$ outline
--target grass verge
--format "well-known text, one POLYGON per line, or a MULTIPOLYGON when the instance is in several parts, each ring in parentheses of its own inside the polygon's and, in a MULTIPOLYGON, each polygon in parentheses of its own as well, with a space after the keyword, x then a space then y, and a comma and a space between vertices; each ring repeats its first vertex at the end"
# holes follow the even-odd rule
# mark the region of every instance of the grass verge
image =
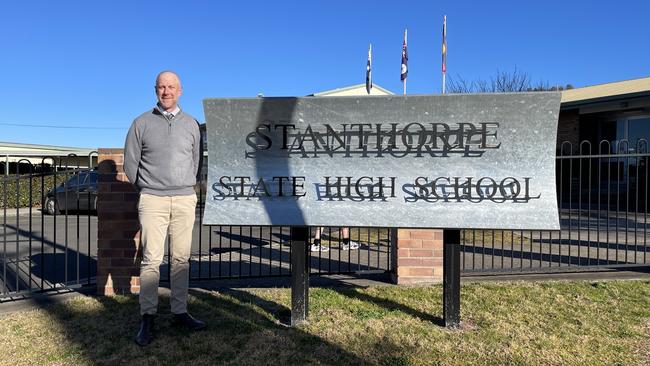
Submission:
POLYGON ((97 298, 78 298, 49 308, 15 313, 0 318, 0 364, 92 365, 125 364, 199 365, 328 364, 427 365, 431 364, 476 365, 514 364, 527 365, 642 365, 649 361, 650 333, 650 281, 617 281, 611 282, 507 283, 465 284, 462 289, 462 328, 452 331, 441 327, 442 291, 440 286, 414 287, 385 286, 368 288, 316 288, 311 291, 309 323, 295 329, 284 325, 289 315, 290 293, 289 289, 263 289, 193 292, 189 309, 198 317, 207 321, 209 330, 192 334, 175 328, 168 313, 168 298, 161 298, 161 312, 156 321, 156 339, 150 347, 140 349, 132 340, 139 322, 137 298, 129 296, 97 298))

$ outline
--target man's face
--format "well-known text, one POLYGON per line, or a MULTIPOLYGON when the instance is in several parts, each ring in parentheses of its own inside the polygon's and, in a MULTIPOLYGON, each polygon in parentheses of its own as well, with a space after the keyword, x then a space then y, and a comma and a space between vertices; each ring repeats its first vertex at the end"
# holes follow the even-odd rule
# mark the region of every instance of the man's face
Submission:
POLYGON ((155 88, 158 101, 161 107, 166 111, 170 111, 176 108, 178 100, 182 93, 182 89, 178 77, 172 73, 163 73, 157 79, 155 88))

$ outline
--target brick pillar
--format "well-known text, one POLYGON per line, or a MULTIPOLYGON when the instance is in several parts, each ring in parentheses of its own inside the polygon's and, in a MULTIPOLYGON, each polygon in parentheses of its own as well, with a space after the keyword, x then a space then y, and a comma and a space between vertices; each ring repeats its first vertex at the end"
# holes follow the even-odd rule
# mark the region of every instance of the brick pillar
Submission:
POLYGON ((406 284, 429 283, 442 282, 443 266, 443 230, 421 229, 397 229, 397 231, 393 262, 396 266, 393 277, 394 282, 399 285, 406 284))
POLYGON ((123 149, 99 149, 98 161, 99 165, 98 198, 98 242, 97 293, 103 295, 110 295, 118 293, 139 293, 139 266, 141 259, 141 253, 139 245, 139 226, 137 208, 138 194, 129 182, 123 170, 123 149))

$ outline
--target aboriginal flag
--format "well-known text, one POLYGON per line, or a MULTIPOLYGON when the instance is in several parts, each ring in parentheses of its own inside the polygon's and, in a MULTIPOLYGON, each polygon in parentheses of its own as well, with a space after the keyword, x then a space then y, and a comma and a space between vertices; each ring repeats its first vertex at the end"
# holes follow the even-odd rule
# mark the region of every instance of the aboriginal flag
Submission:
POLYGON ((446 34, 446 16, 444 16, 443 24, 442 37, 442 73, 446 73, 446 57, 447 53, 446 34))

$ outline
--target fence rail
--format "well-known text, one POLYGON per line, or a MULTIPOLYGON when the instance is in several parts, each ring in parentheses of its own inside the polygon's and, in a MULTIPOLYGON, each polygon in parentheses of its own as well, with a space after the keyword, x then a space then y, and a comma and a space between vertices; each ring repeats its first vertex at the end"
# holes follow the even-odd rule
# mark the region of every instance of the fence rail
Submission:
POLYGON ((611 143, 605 140, 597 144, 585 141, 576 146, 565 141, 556 160, 556 180, 561 231, 463 230, 461 266, 464 273, 493 273, 531 271, 563 271, 599 267, 629 267, 649 264, 648 254, 648 166, 650 155, 647 151, 647 142, 640 139, 634 147, 624 140, 611 143))

